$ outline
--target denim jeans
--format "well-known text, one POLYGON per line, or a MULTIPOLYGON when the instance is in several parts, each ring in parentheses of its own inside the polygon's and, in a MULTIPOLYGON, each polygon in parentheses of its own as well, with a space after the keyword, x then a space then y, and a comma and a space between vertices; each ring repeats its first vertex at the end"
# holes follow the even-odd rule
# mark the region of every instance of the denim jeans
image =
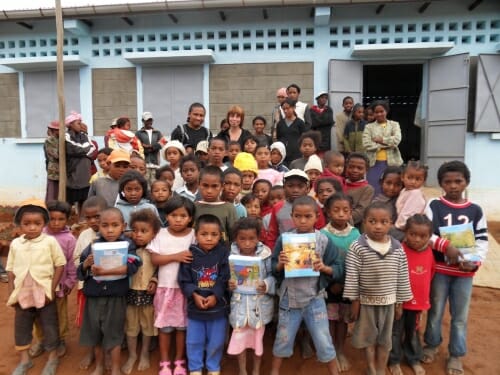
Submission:
POLYGON ((220 371, 221 360, 223 355, 224 343, 226 335, 227 319, 226 317, 210 320, 205 320, 188 319, 186 338, 186 343, 189 371, 201 371, 205 367, 209 371, 220 371), (205 366, 204 363, 205 353, 206 357, 205 366))
POLYGON ((442 318, 447 300, 449 299, 449 308, 451 317, 450 328, 450 336, 448 348, 450 356, 459 357, 466 355, 466 345, 467 323, 472 290, 472 277, 462 277, 452 276, 436 273, 432 281, 431 290, 431 307, 428 314, 426 329, 424 339, 426 345, 434 348, 439 346, 442 341, 441 329, 442 327, 442 318))
POLYGON ((422 348, 418 333, 418 320, 422 311, 408 310, 404 309, 402 317, 398 320, 394 320, 392 335, 392 347, 389 358, 389 365, 400 364, 403 357, 404 356, 410 365, 418 364, 422 357, 422 348))
POLYGON ((308 305, 302 308, 288 308, 288 297, 285 295, 281 300, 279 306, 279 319, 277 331, 273 349, 273 355, 277 357, 286 358, 292 356, 295 337, 302 321, 304 321, 313 341, 319 361, 325 363, 335 359, 336 355, 329 330, 329 325, 327 317, 326 304, 324 298, 320 297, 313 298, 308 305))

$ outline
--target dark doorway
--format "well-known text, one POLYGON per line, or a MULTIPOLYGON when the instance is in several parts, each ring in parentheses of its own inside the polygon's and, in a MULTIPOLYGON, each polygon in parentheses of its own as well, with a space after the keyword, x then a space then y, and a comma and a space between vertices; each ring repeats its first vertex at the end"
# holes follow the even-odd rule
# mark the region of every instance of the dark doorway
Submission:
POLYGON ((368 105, 375 100, 388 100, 390 104, 389 119, 400 122, 402 136, 402 140, 399 146, 402 156, 405 162, 411 159, 420 160, 421 129, 414 125, 417 106, 422 88, 422 64, 405 64, 403 65, 364 65, 363 70, 363 105, 368 105))

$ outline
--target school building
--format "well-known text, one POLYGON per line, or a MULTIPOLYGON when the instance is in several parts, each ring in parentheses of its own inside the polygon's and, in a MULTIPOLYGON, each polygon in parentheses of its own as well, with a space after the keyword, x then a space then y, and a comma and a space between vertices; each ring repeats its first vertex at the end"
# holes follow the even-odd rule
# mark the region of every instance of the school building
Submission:
MULTIPOLYGON (((391 102, 390 118, 400 122, 403 134, 401 150, 404 157, 424 160, 430 166, 429 185, 436 185, 435 171, 444 160, 463 159, 472 170, 471 195, 487 206, 500 208, 498 167, 500 146, 500 2, 494 0, 389 1, 353 0, 164 0, 138 4, 117 4, 64 8, 64 53, 66 113, 75 110, 81 112, 91 134, 103 146, 102 137, 115 116, 128 115, 137 129, 142 111, 152 111, 156 128, 168 135, 177 125, 185 122, 189 104, 198 100, 207 106, 206 125, 215 130, 231 104, 241 104, 246 112, 245 126, 249 127, 253 116, 260 114, 270 120, 276 89, 294 82, 302 88, 301 100, 314 104, 314 94, 326 90, 335 113, 341 110, 341 100, 347 94, 366 104, 381 97, 391 102)), ((3 11, 0 15, 0 156, 3 166, 0 175, 0 203, 13 203, 30 196, 44 196, 46 175, 42 147, 48 122, 57 117, 55 12, 54 8, 3 11)))

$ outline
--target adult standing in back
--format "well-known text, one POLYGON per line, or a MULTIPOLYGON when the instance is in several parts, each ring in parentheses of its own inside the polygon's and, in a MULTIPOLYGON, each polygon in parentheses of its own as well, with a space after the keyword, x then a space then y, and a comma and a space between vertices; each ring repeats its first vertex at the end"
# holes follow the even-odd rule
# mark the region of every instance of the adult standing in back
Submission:
POLYGON ((308 129, 311 127, 310 109, 307 103, 300 101, 299 98, 301 90, 299 86, 293 83, 287 87, 287 96, 296 102, 295 107, 295 112, 298 118, 302 120, 305 124, 308 129))
POLYGON ((156 170, 159 166, 159 152, 162 147, 161 141, 163 136, 161 132, 153 128, 153 117, 151 112, 143 112, 142 119, 143 127, 136 132, 136 137, 139 139, 143 146, 147 172, 146 177, 150 185, 153 182, 156 170))
POLYGON ((227 113, 227 120, 229 124, 229 128, 226 130, 219 133, 218 137, 224 139, 228 145, 232 141, 236 141, 240 143, 241 150, 243 150, 246 139, 252 136, 251 132, 243 128, 245 114, 243 108, 237 105, 232 105, 229 109, 227 113))
POLYGON ((332 150, 340 152, 345 153, 345 150, 343 142, 343 137, 346 124, 351 118, 352 113, 352 109, 354 105, 354 99, 350 96, 345 96, 342 101, 343 111, 339 113, 335 116, 335 126, 332 130, 332 150))
POLYGON ((328 92, 321 92, 315 97, 317 105, 313 105, 310 109, 311 123, 311 129, 319 132, 321 136, 321 140, 318 147, 317 152, 321 159, 324 153, 330 149, 331 135, 332 128, 334 124, 333 113, 332 108, 327 105, 328 101, 328 92))
POLYGON ((296 102, 290 98, 288 98, 283 102, 282 106, 285 116, 283 119, 278 122, 276 132, 278 141, 283 143, 286 148, 286 156, 284 163, 288 167, 290 163, 294 160, 302 157, 300 150, 298 141, 302 133, 308 130, 308 129, 304 123, 296 114, 295 108, 296 102))
POLYGON ((204 105, 200 103, 196 102, 191 104, 188 111, 187 123, 182 125, 178 125, 173 131, 171 135, 171 140, 177 140, 182 143, 183 146, 190 145, 196 150, 198 143, 202 141, 207 141, 212 138, 212 134, 209 129, 203 126, 206 113, 204 105))
POLYGON ((272 113, 271 134, 273 142, 276 142, 276 127, 279 121, 284 118, 284 114, 282 109, 281 106, 284 101, 287 97, 287 95, 286 88, 282 87, 283 88, 278 89, 276 93, 276 97, 278 102, 274 107, 272 113))

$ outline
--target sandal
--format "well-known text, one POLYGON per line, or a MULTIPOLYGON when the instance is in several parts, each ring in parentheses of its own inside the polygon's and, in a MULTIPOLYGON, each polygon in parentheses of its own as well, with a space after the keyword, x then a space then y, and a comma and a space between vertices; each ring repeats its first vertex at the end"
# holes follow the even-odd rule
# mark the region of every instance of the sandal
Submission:
POLYGON ((171 364, 171 362, 169 361, 162 361, 164 362, 160 362, 160 368, 159 375, 172 375, 171 364))
POLYGON ((448 358, 446 370, 447 368, 447 374, 450 375, 463 375, 464 373, 463 367, 460 359, 461 358, 452 356, 448 358))
POLYGON ((427 346, 425 347, 424 347, 421 361, 422 363, 429 364, 435 361, 435 358, 438 352, 438 348, 437 347, 433 347, 427 346))
POLYGON ((52 360, 48 360, 42 371, 41 375, 55 375, 59 362, 59 360, 58 359, 54 359, 52 360))
POLYGON ((175 362, 174 360, 175 369, 174 367, 173 375, 187 375, 187 371, 185 367, 185 360, 176 360, 175 362))
POLYGON ((37 342, 30 347, 28 351, 29 355, 33 358, 35 358, 43 354, 44 353, 44 349, 42 344, 39 342, 37 342))
POLYGON ((27 371, 28 370, 33 367, 33 363, 30 359, 28 362, 22 363, 19 364, 12 373, 12 375, 25 375, 27 371))

